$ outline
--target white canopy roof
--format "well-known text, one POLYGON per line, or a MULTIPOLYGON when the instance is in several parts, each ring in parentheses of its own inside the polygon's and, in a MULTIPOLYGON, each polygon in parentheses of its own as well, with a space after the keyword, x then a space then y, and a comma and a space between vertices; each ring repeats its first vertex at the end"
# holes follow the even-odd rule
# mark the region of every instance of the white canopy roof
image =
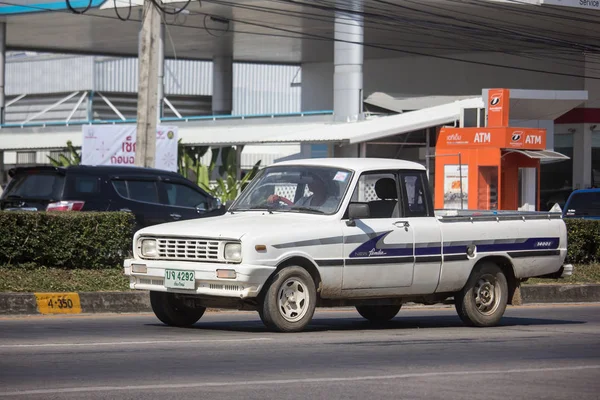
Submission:
MULTIPOLYGON (((245 144, 326 143, 352 144, 380 139, 390 136, 451 123, 460 119, 461 109, 485 107, 480 96, 391 116, 379 117, 363 121, 336 123, 325 121, 311 121, 290 123, 269 121, 230 125, 222 124, 176 123, 179 127, 179 136, 184 144, 207 145, 213 146, 245 144)), ((10 129, 6 128, 0 131, 0 149, 6 150, 27 149, 44 149, 62 147, 70 139, 74 146, 80 146, 82 141, 82 131, 80 126, 65 127, 10 129)))

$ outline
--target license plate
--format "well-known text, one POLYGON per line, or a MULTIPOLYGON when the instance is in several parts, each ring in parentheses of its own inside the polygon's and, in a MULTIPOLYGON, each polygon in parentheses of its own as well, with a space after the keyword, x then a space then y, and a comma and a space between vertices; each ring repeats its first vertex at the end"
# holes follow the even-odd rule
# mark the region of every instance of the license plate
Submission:
POLYGON ((165 280, 164 284, 166 288, 185 289, 195 289, 195 272, 193 271, 169 270, 165 270, 165 280))

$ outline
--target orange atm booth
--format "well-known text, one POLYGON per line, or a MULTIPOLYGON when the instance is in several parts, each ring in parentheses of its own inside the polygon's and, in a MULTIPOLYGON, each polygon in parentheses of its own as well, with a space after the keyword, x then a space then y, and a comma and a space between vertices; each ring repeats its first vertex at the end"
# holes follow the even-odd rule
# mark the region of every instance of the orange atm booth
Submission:
POLYGON ((488 122, 486 127, 464 128, 444 127, 440 130, 436 145, 435 162, 435 209, 507 210, 517 210, 536 211, 540 210, 539 180, 540 161, 545 158, 569 158, 555 152, 546 150, 546 129, 509 127, 509 89, 491 89, 488 98, 488 122))

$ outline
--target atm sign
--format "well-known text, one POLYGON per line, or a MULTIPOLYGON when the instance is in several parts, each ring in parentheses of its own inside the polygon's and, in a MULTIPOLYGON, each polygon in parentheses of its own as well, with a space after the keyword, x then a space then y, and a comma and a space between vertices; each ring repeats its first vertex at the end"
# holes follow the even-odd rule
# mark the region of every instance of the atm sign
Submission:
POLYGON ((527 144, 542 145, 542 139, 541 135, 527 135, 525 142, 527 144))

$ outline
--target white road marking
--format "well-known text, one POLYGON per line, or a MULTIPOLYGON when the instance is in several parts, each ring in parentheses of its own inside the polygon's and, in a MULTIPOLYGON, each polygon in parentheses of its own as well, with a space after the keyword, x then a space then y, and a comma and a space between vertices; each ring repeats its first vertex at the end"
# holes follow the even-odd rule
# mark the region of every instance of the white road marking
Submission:
POLYGON ((32 344, 22 344, 0 345, 0 348, 29 348, 52 347, 69 347, 78 346, 83 347, 88 346, 93 347, 91 346, 134 345, 157 344, 178 344, 201 343, 212 343, 235 342, 262 341, 268 341, 273 339, 267 338, 253 338, 249 339, 209 339, 179 340, 181 339, 173 340, 160 340, 138 341, 105 342, 75 343, 54 343, 32 344))
POLYGON ((351 377, 315 378, 295 379, 265 380, 214 382, 209 382, 181 384, 142 385, 120 386, 100 386, 65 388, 50 389, 28 390, 0 393, 0 397, 28 395, 43 394, 54 394, 73 393, 119 391, 144 390, 183 389, 195 388, 218 387, 245 386, 278 385, 313 383, 325 383, 369 381, 415 378, 425 378, 451 376, 480 375, 496 375, 518 373, 533 373, 567 371, 574 371, 594 369, 600 369, 600 365, 589 365, 585 366, 581 366, 546 368, 531 368, 479 371, 458 371, 411 373, 392 375, 359 376, 351 377))

